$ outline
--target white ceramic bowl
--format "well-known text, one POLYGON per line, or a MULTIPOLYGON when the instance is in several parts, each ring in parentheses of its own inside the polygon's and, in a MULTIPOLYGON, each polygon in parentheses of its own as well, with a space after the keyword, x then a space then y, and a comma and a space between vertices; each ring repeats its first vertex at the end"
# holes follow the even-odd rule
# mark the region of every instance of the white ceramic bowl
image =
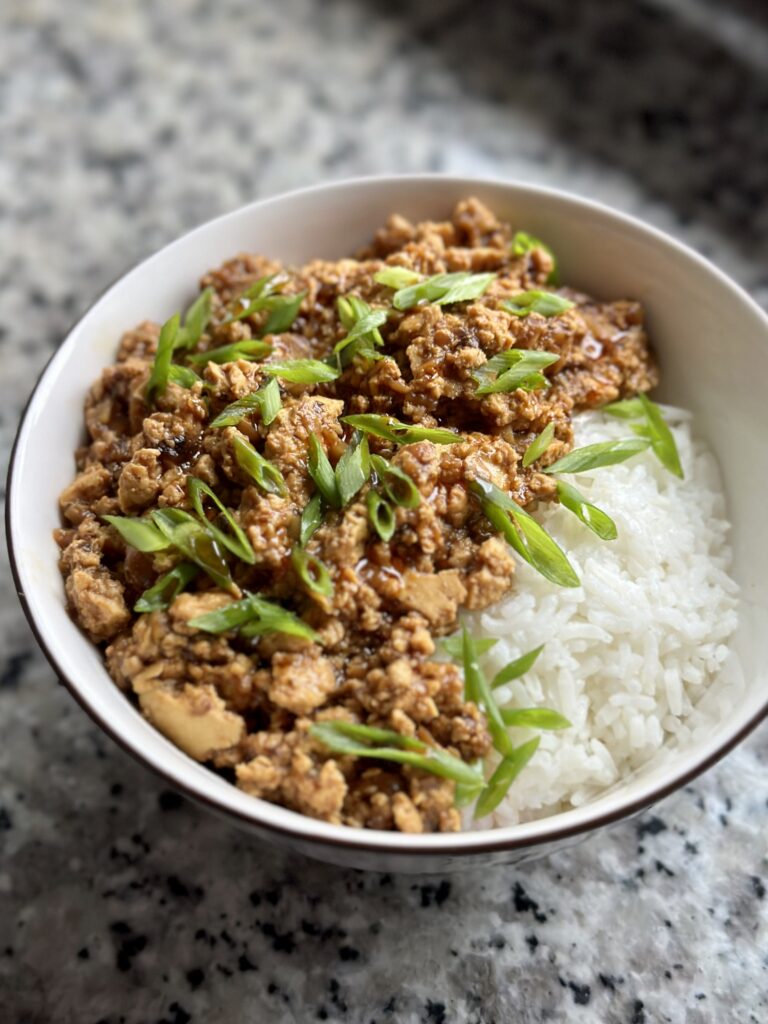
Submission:
POLYGON ((768 536, 764 523, 768 496, 766 465, 766 385, 768 381, 768 319, 743 291, 692 251, 639 221, 562 192, 501 182, 431 176, 362 179, 321 186, 257 202, 199 227, 126 274, 93 305, 56 351, 34 390, 18 432, 8 483, 8 535, 17 586, 26 614, 51 664, 89 714, 130 753, 193 799, 250 830, 256 836, 340 865, 382 870, 443 871, 484 863, 513 862, 546 853, 594 829, 638 812, 705 770, 743 738, 768 713, 768 536), (107 675, 100 654, 67 616, 52 531, 58 524, 57 495, 73 476, 73 451, 82 439, 82 402, 90 384, 113 359, 120 333, 146 317, 161 321, 190 300, 201 273, 240 251, 251 250, 299 263, 318 256, 334 258, 353 253, 394 210, 414 219, 446 218, 457 199, 474 193, 502 217, 548 241, 557 252, 565 281, 601 297, 635 297, 643 302, 663 373, 663 397, 694 410, 696 429, 714 449, 722 467, 733 525, 734 571, 743 591, 736 647, 747 677, 746 695, 710 739, 673 756, 663 767, 644 770, 593 803, 544 820, 491 831, 418 836, 351 829, 316 821, 248 796, 188 757, 150 726, 107 675))

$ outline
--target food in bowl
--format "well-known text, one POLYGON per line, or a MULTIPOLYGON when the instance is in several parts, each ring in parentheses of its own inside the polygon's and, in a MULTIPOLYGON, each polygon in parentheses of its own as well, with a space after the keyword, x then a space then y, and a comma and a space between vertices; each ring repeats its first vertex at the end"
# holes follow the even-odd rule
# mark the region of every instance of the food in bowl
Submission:
POLYGON ((470 820, 506 822, 553 812, 603 789, 684 729, 716 675, 736 619, 717 483, 679 413, 671 426, 646 394, 659 379, 637 302, 602 302, 558 285, 556 259, 544 243, 504 223, 471 198, 459 204, 449 222, 413 224, 394 215, 359 257, 292 268, 262 256, 240 255, 204 277, 201 292, 183 318, 141 324, 121 338, 116 365, 107 368, 86 399, 87 443, 76 453, 78 476, 60 497, 65 525, 57 533, 68 604, 77 622, 104 651, 109 673, 169 739, 252 794, 333 823, 414 832, 456 830, 470 820), (633 527, 630 499, 634 488, 651 516, 680 501, 686 514, 658 520, 657 531, 692 544, 698 559, 673 561, 633 527), (625 603, 627 578, 637 573, 649 613, 612 632, 598 602, 625 603), (612 474, 622 474, 623 522, 614 523, 609 506, 612 474), (554 539, 565 515, 577 531, 578 559, 554 539), (679 599, 692 585, 705 591, 719 624, 714 629, 695 600, 679 599), (613 547, 613 586, 600 598, 585 580, 610 577, 602 558, 613 547), (657 660, 635 686, 638 636, 657 660), (654 669, 670 657, 667 702, 659 705, 654 669), (586 747, 589 764, 574 770, 572 746, 586 747), (546 769, 547 785, 532 793, 525 781, 546 769), (611 687, 599 657, 622 666, 611 687), (543 622, 555 632, 528 644, 543 622), (707 512, 696 519, 686 504, 699 501, 707 512), (592 500, 606 481, 605 509, 592 500), (683 643, 680 618, 695 621, 683 643), (576 488, 574 474, 588 481, 588 495, 576 488))

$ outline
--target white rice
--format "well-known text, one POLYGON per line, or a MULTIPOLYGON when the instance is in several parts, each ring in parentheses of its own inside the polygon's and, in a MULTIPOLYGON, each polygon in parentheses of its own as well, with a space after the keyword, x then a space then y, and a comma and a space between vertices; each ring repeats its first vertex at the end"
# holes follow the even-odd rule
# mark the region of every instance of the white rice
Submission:
MULTIPOLYGON (((475 635, 500 639, 483 661, 489 676, 521 654, 545 643, 542 655, 524 677, 495 692, 501 706, 555 708, 569 719, 573 727, 560 732, 542 732, 540 747, 492 816, 475 823, 467 816, 466 827, 490 827, 534 819, 583 804, 672 747, 694 743, 715 727, 732 705, 739 685, 739 672, 727 645, 737 623, 737 586, 729 575, 728 525, 716 460, 700 441, 692 439, 688 412, 666 408, 686 475, 682 482, 665 470, 651 453, 644 453, 624 463, 569 478, 590 501, 608 513, 617 524, 618 538, 611 542, 601 541, 568 511, 553 504, 536 517, 565 550, 583 584, 570 590, 552 585, 525 564, 519 564, 513 595, 499 604, 464 619, 475 635)), ((576 446, 631 435, 625 422, 594 412, 575 418, 576 446)), ((532 733, 517 729, 515 739, 531 738, 532 733)))

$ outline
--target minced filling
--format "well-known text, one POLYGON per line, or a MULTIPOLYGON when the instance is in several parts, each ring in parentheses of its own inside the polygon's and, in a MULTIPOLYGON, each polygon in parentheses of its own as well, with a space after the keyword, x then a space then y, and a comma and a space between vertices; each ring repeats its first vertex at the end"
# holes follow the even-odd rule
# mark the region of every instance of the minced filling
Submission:
POLYGON ((178 335, 173 361, 188 372, 156 381, 160 324, 144 322, 121 338, 116 361, 91 388, 85 404, 86 443, 76 453, 77 477, 60 497, 64 526, 57 533, 68 604, 78 624, 104 649, 108 670, 118 685, 134 695, 147 718, 189 755, 228 775, 244 791, 333 823, 416 832, 457 830, 456 781, 415 766, 330 751, 311 730, 314 724, 340 721, 384 728, 473 765, 492 747, 485 713, 466 693, 460 669, 435 657, 435 640, 456 630, 460 609, 482 609, 514 587, 515 553, 480 499, 476 481, 491 485, 527 512, 558 498, 555 478, 544 471, 572 448, 572 415, 649 390, 658 380, 638 303, 598 301, 554 283, 555 262, 547 248, 500 221, 476 199, 460 202, 449 221, 414 224, 394 215, 358 257, 289 267, 266 257, 243 254, 204 276, 205 322, 178 335), (151 524, 159 509, 196 514, 189 479, 204 483, 203 518, 233 536, 233 522, 247 543, 248 559, 207 536, 220 571, 213 573, 200 546, 133 544, 108 516, 151 524), (211 628, 215 615, 252 596, 284 609, 297 629, 284 628, 262 610, 254 628, 211 628), (410 306, 402 289, 458 272, 469 278, 469 299, 425 287, 410 306), (530 374, 502 380, 503 374, 530 363, 530 374), (163 578, 182 565, 181 575, 163 591, 163 578), (542 434, 541 453, 522 461, 542 434), (525 360, 529 353, 548 353, 550 360, 525 360))

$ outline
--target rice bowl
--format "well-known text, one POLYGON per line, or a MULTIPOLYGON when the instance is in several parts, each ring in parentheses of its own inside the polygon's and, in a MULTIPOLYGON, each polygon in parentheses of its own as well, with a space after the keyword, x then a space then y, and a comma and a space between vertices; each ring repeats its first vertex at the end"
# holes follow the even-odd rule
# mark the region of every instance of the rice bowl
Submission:
POLYGON ((18 439, 10 480, 9 531, 18 583, 39 638, 79 699, 112 735, 179 787, 265 836, 339 863, 404 869, 439 870, 468 864, 473 855, 495 860, 517 859, 641 808, 704 768, 742 737, 764 715, 764 640, 759 623, 765 612, 765 550, 752 542, 760 533, 757 506, 747 499, 747 467, 759 463, 760 443, 748 427, 759 420, 762 401, 756 389, 747 385, 715 432, 709 412, 724 394, 733 397, 734 380, 754 381, 765 359, 765 318, 742 293, 695 256, 649 229, 596 206, 558 194, 522 186, 425 178, 347 183, 262 203, 204 227, 127 276, 93 308, 55 357, 34 396, 18 439), (65 453, 76 441, 77 408, 87 382, 109 354, 116 330, 125 328, 141 294, 149 314, 161 319, 183 296, 188 278, 236 248, 264 248, 282 226, 281 256, 301 260, 332 238, 334 254, 361 242, 361 223, 374 224, 393 206, 432 217, 470 189, 508 216, 555 242, 565 268, 579 266, 580 284, 614 295, 634 289, 649 307, 664 365, 667 397, 693 410, 697 429, 714 448, 724 473, 734 527, 735 576, 741 586, 742 602, 734 647, 743 664, 746 682, 743 700, 724 717, 713 736, 692 735, 692 745, 671 754, 662 767, 651 762, 597 799, 548 819, 456 836, 358 835, 246 799, 168 746, 108 687, 102 666, 60 609, 60 590, 42 539, 53 523, 40 509, 51 506, 49 496, 66 483, 65 453), (714 325, 713 311, 729 322, 729 375, 716 372, 715 363, 722 342, 714 325), (45 474, 32 475, 41 451, 60 453, 45 474), (588 262, 577 260, 587 224, 592 242, 588 262), (699 356, 693 365, 687 355, 685 337, 696 336, 699 356), (53 386, 57 395, 55 410, 48 401, 53 386))

